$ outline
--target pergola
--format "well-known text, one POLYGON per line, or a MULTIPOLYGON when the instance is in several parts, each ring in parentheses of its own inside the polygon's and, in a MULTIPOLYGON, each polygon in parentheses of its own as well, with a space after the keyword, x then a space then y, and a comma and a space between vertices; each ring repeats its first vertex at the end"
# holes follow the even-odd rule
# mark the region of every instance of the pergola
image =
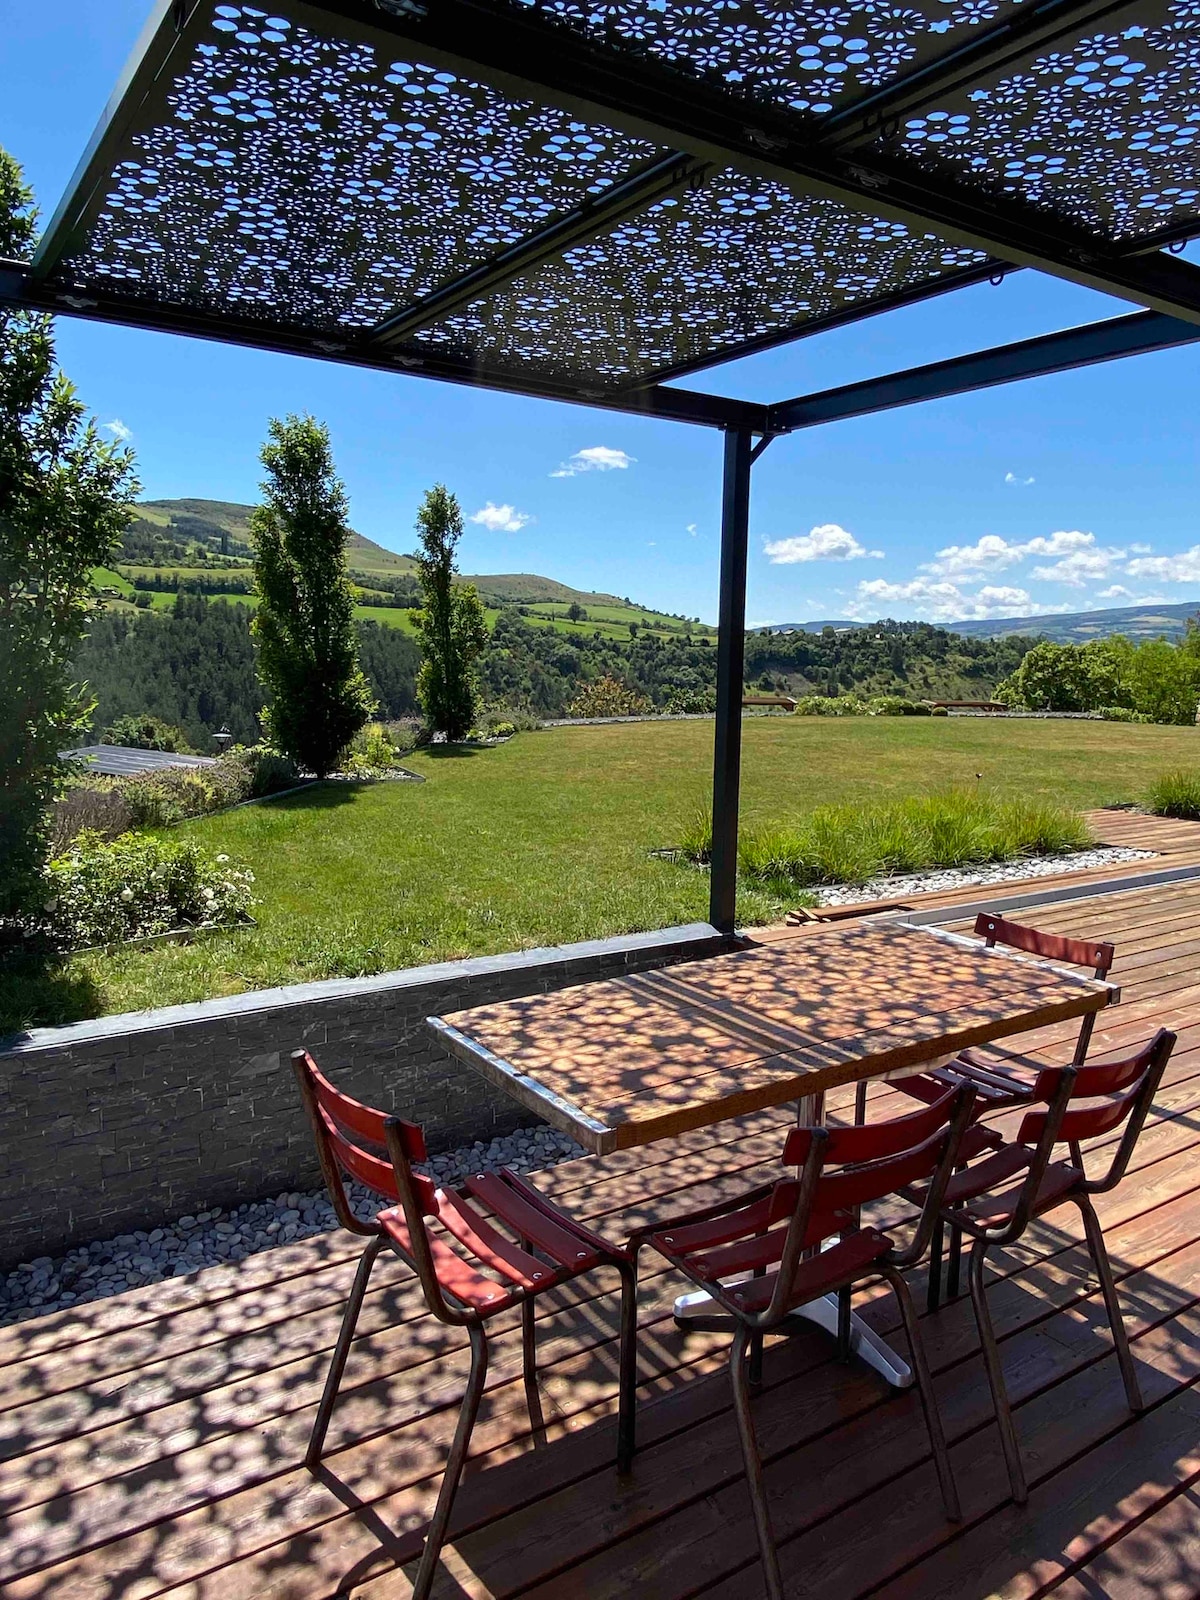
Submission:
POLYGON ((725 434, 710 916, 721 931, 734 928, 749 496, 752 464, 775 437, 814 425, 1200 339, 1200 269, 1176 254, 1200 228, 1200 0, 319 0, 283 0, 274 8, 199 0, 161 0, 32 262, 0 262, 0 302, 718 428, 725 434), (723 362, 1027 267, 1125 299, 1139 310, 1110 320, 768 405, 690 391, 677 380, 723 362))

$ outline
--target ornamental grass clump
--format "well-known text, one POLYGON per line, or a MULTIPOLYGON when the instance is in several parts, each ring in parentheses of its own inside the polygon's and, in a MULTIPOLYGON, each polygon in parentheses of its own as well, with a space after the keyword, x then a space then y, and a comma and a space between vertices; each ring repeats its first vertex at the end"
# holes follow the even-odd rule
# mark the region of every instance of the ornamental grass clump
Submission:
MULTIPOLYGON (((1005 800, 969 790, 952 790, 895 802, 864 806, 843 805, 819 807, 791 824, 745 829, 739 844, 739 864, 742 875, 777 891, 867 881, 872 878, 1013 860, 1024 855, 1059 854, 1093 843, 1083 818, 1068 810, 1043 801, 1005 800)), ((702 813, 685 829, 680 848, 683 855, 698 864, 709 861, 711 850, 711 818, 702 813)))
POLYGON ((1154 780, 1149 789, 1147 797, 1148 808, 1153 814, 1187 820, 1200 820, 1200 771, 1189 772, 1181 768, 1163 774, 1154 780))
POLYGON ((167 840, 130 832, 108 843, 94 833, 83 832, 67 853, 51 860, 44 872, 45 901, 30 932, 41 936, 59 950, 68 951, 146 937, 184 927, 233 925, 246 920, 252 903, 253 873, 224 854, 214 855, 192 840, 167 840))

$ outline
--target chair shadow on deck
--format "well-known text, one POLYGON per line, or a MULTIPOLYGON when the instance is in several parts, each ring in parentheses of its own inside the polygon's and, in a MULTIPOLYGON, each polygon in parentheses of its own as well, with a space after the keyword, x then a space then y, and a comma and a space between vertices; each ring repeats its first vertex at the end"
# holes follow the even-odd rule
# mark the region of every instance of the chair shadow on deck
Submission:
MULTIPOLYGON (((867 1368, 834 1360, 832 1339, 808 1326, 768 1345, 756 1417, 788 1593, 852 1597, 911 1565, 923 1576, 909 1592, 980 1600, 1033 1571, 1066 1571, 1093 1552, 1100 1527, 1111 1537, 1193 1473, 1200 1398, 1189 1386, 1200 1369, 1200 1251, 1179 1228, 1163 1227, 1158 1243, 1142 1221, 1140 1259, 1164 1254, 1147 1268, 1132 1265, 1115 1242, 1112 1259, 1148 1409, 1136 1420, 1127 1409, 1098 1287, 1077 1234, 1042 1224, 1008 1255, 998 1253, 989 1293, 1033 1493, 1026 1508, 1012 1505, 968 1299, 955 1300, 924 1324, 967 1517, 959 1530, 945 1524, 915 1396, 891 1390, 867 1368)), ((547 1368, 548 1402, 541 1439, 532 1436, 517 1363, 499 1364, 453 1519, 437 1595, 507 1595, 559 1581, 570 1594, 627 1592, 665 1600, 702 1590, 752 1600, 761 1593, 754 1531, 732 1412, 722 1332, 677 1328, 661 1303, 644 1330, 639 1452, 629 1479, 614 1474, 616 1362, 611 1319, 602 1299, 577 1310, 562 1352, 547 1368), (581 1323, 606 1342, 571 1360, 581 1323)), ((422 1528, 414 1523, 436 1492, 439 1461, 414 1489, 411 1516, 361 1502, 338 1478, 338 1450, 319 1477, 372 1533, 375 1549, 339 1574, 341 1593, 419 1555, 422 1528)), ((1170 1540, 1154 1547, 1154 1593, 1173 1594, 1190 1557, 1172 1563, 1170 1540)), ((863 1306, 876 1331, 903 1344, 890 1295, 863 1306)), ((1177 1507, 1185 1535, 1197 1527, 1184 1513, 1191 1497, 1177 1507)), ((426 1430, 429 1414, 408 1427, 426 1430)))

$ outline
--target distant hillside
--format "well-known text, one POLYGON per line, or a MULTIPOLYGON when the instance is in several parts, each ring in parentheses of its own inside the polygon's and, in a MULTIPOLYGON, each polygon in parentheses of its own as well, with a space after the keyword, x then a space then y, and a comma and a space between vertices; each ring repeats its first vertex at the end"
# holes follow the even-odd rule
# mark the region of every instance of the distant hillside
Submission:
POLYGON ((999 638, 1015 635, 1042 635, 1058 643, 1080 643, 1114 634, 1123 634, 1135 639, 1162 637, 1177 639, 1185 634, 1187 620, 1200 614, 1200 599, 1178 604, 1156 604, 1082 612, 1011 618, 966 621, 948 624, 951 630, 968 637, 999 638))
MULTIPOLYGON (((218 599, 223 593, 242 604, 253 604, 248 581, 252 553, 249 505, 195 498, 142 501, 114 564, 125 570, 96 581, 109 589, 152 586, 156 610, 170 605, 170 591, 180 587, 218 599)), ((464 574, 464 581, 475 583, 490 613, 517 608, 534 624, 574 637, 599 633, 608 638, 627 638, 642 630, 664 636, 714 633, 710 627, 648 608, 607 593, 578 590, 551 578, 527 574, 464 574), (571 618, 568 611, 581 606, 584 616, 571 618)), ((411 555, 392 552, 354 531, 347 546, 348 567, 361 590, 359 614, 393 627, 411 630, 410 613, 402 607, 414 603, 416 562, 411 555)))
MULTIPOLYGON (((1077 612, 950 622, 943 625, 947 631, 969 638, 994 639, 1018 636, 1042 636, 1058 643, 1084 643, 1092 639, 1123 633, 1133 639, 1164 637, 1175 640, 1183 636, 1189 618, 1200 617, 1200 599, 1176 604, 1157 604, 1077 612)), ((840 631, 879 625, 842 619, 775 624, 768 630, 774 634, 806 633, 819 634, 828 626, 840 631)))

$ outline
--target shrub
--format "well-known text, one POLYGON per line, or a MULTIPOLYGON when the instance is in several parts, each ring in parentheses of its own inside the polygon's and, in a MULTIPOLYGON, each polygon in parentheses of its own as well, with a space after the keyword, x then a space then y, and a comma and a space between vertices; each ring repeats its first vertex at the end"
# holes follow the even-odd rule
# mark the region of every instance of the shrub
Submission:
POLYGON ((492 738, 509 738, 515 735, 517 731, 515 724, 510 721, 501 721, 490 724, 489 731, 492 738))
POLYGON ((163 827, 290 787, 298 780, 294 764, 267 746, 235 747, 204 768, 170 768, 125 779, 105 779, 83 774, 66 797, 53 808, 52 827, 56 850, 62 851, 83 828, 110 840, 133 827, 163 827))
POLYGON ((62 854, 82 831, 86 830, 104 839, 113 839, 133 827, 133 813, 123 793, 123 785, 119 780, 103 786, 94 779, 85 785, 72 786, 51 808, 51 850, 54 855, 62 854))
POLYGON ((567 716, 581 718, 601 718, 639 715, 647 713, 651 708, 648 699, 626 683, 609 675, 605 675, 584 686, 567 709, 567 716))
MULTIPOLYGON (((1023 854, 1052 854, 1086 846, 1092 840, 1081 817, 1047 802, 1022 800, 1004 801, 968 790, 955 790, 874 806, 841 805, 817 808, 794 824, 758 828, 744 832, 739 849, 740 871, 778 891, 832 883, 859 883, 876 876, 1013 859, 1023 854)), ((691 861, 708 862, 711 851, 711 819, 703 812, 684 828, 680 848, 691 861)))
POLYGON ((130 832, 109 843, 87 831, 78 837, 70 851, 51 860, 44 874, 45 901, 34 927, 58 948, 68 950, 144 937, 179 927, 205 924, 232 925, 243 919, 252 905, 253 874, 224 855, 213 855, 193 840, 167 840, 130 832))
POLYGON ((948 709, 944 706, 935 706, 930 709, 930 714, 935 717, 949 717, 948 709))
POLYGON ((1189 820, 1200 820, 1200 771, 1194 772, 1175 770, 1163 774, 1151 784, 1147 798, 1148 810, 1157 815, 1189 820))
POLYGON ((347 772, 357 777, 368 778, 390 771, 396 764, 398 754, 385 727, 377 723, 371 723, 357 734, 341 764, 347 772))
POLYGON ((869 715, 902 716, 930 715, 930 708, 922 702, 916 702, 904 697, 893 695, 883 695, 870 698, 867 704, 867 710, 869 715))
POLYGON ((1105 721, 1139 724, 1149 724, 1152 720, 1150 716, 1121 706, 1108 706, 1101 709, 1100 714, 1101 718, 1105 721))
POLYGON ((152 715, 146 714, 131 714, 117 718, 101 736, 101 743, 132 748, 169 752, 188 752, 190 748, 182 729, 171 725, 152 715))
POLYGON ((670 692, 663 709, 670 714, 709 714, 715 712, 716 702, 716 689, 676 689, 670 692))

